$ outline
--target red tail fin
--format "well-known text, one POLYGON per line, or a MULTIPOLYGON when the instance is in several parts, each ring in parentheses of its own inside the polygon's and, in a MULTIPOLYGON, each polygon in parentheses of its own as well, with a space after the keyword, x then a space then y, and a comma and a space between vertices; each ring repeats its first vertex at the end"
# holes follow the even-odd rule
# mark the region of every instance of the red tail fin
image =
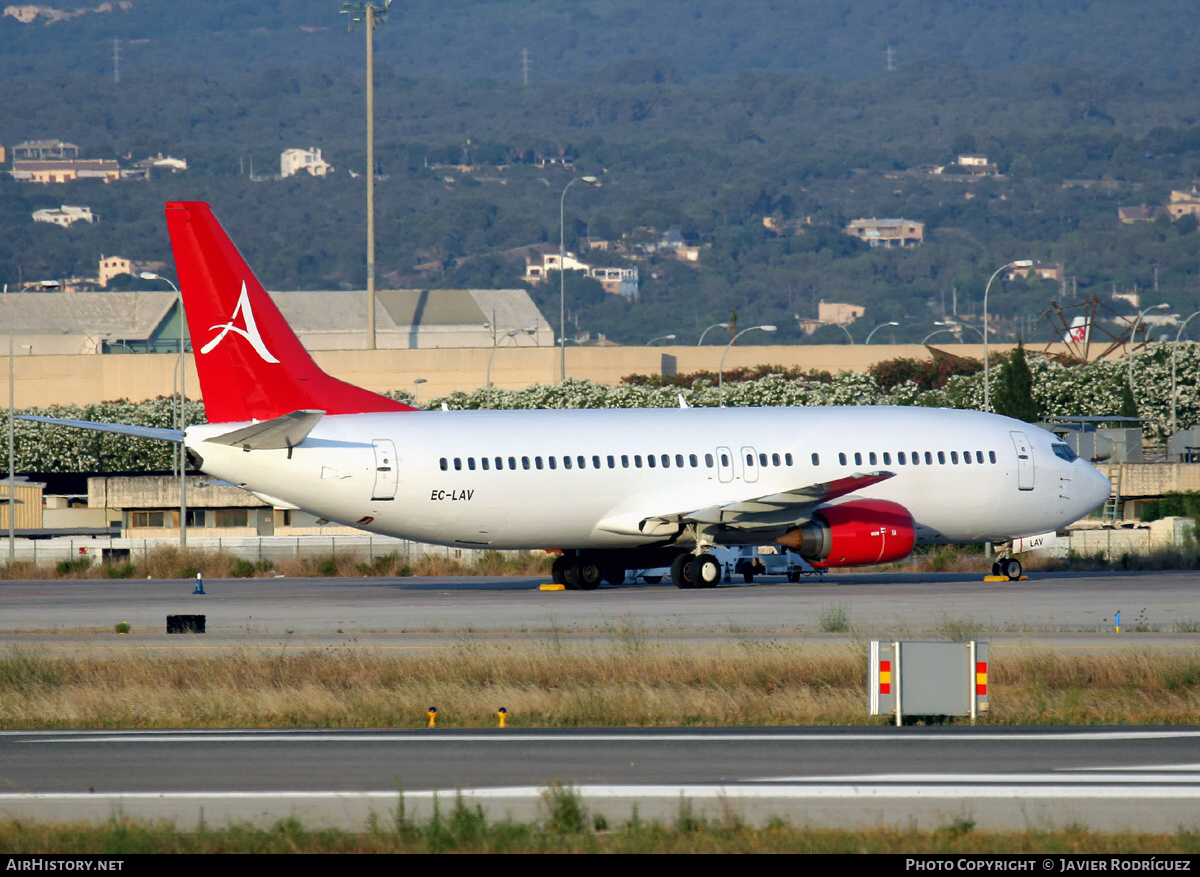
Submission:
POLYGON ((413 408, 329 376, 315 364, 205 202, 168 202, 165 210, 208 420, 214 422, 269 419, 302 409, 319 409, 331 414, 408 410, 413 408))

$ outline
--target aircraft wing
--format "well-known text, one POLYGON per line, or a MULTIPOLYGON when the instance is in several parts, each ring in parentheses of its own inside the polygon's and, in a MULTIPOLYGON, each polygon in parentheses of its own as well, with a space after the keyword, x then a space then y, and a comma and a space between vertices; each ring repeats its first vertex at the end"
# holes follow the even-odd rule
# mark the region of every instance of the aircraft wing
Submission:
POLYGON ((599 529, 614 533, 667 536, 678 532, 681 527, 689 523, 721 525, 743 530, 772 529, 806 520, 810 509, 836 498, 894 477, 894 472, 876 471, 854 474, 846 477, 796 488, 790 490, 687 511, 667 514, 641 515, 637 513, 624 513, 602 520, 598 525, 599 529))
POLYGON ((57 425, 125 435, 139 438, 154 439, 176 442, 182 442, 184 437, 183 431, 177 429, 146 427, 123 424, 116 424, 70 419, 62 419, 31 415, 15 415, 15 419, 26 420, 57 425))

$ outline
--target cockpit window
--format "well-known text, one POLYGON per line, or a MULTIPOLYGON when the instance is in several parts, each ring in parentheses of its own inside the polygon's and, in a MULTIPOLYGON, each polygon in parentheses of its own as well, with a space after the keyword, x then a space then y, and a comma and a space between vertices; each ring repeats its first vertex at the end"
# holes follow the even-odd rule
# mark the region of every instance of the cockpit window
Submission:
POLYGON ((1054 443, 1050 446, 1056 456, 1068 462, 1071 462, 1078 458, 1068 445, 1061 443, 1054 443))

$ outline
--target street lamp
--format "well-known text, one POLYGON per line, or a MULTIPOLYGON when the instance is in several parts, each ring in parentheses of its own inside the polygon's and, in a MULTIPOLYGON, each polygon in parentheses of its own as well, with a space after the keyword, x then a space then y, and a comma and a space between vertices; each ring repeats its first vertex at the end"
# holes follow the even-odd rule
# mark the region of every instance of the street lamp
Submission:
MULTIPOLYGON (((946 333, 951 333, 955 330, 948 328, 941 328, 943 329, 938 329, 926 336, 920 343, 925 344, 929 341, 929 339, 939 334, 946 333)), ((944 325, 939 323, 935 323, 935 325, 944 325)))
POLYGON ((715 328, 729 329, 729 323, 717 323, 708 327, 703 331, 697 344, 697 346, 702 346, 705 337, 709 331, 715 328))
POLYGON ((737 333, 727 344, 721 359, 719 370, 719 397, 720 407, 724 407, 723 400, 723 371, 725 359, 730 349, 739 337, 749 332, 757 330, 761 330, 769 333, 773 333, 777 331, 777 327, 773 325, 761 325, 747 328, 737 333))
POLYGON ((947 327, 958 336, 961 344, 961 330, 968 329, 974 331, 983 339, 984 336, 980 329, 966 324, 953 321, 935 321, 934 325, 947 327))
POLYGON ((341 13, 349 16, 348 32, 352 32, 354 23, 365 22, 366 48, 366 129, 367 149, 366 162, 367 232, 367 349, 376 350, 375 291, 375 237, 374 192, 375 165, 374 158, 373 83, 373 34, 376 23, 385 23, 392 0, 384 0, 381 8, 370 2, 344 2, 341 13))
POLYGON ((491 388, 492 386, 490 376, 493 358, 500 343, 505 339, 519 335, 523 333, 531 336, 536 333, 536 327, 525 327, 510 330, 502 336, 495 337, 492 350, 488 362, 486 383, 487 393, 487 406, 490 410, 492 395, 491 388))
POLYGON ((421 378, 417 378, 413 380, 414 390, 414 407, 419 407, 419 386, 422 384, 427 383, 427 379, 421 378))
POLYGON ((1165 302, 1145 308, 1141 311, 1134 322, 1130 337, 1129 347, 1127 353, 1127 381, 1131 396, 1133 395, 1134 389, 1132 373, 1132 362, 1137 330, 1145 315, 1152 310, 1164 310, 1170 308, 1165 302))
POLYGON ((851 345, 853 345, 855 342, 852 336, 849 332, 846 326, 840 323, 835 323, 847 336, 851 345))
POLYGON ((676 334, 667 334, 669 335, 658 336, 654 338, 647 342, 646 346, 652 346, 655 342, 663 340, 668 340, 672 341, 676 339, 676 334))
POLYGON ((988 319, 987 302, 991 284, 999 274, 1010 268, 1029 268, 1033 266, 1032 260, 1017 260, 1006 264, 997 269, 990 278, 985 288, 985 293, 983 301, 983 324, 984 364, 985 395, 984 400, 984 411, 990 411, 990 370, 989 366, 988 319))
MULTIPOLYGON (((141 279, 164 281, 176 292, 180 324, 179 353, 177 363, 180 374, 179 383, 179 428, 182 435, 186 430, 186 397, 185 380, 186 370, 185 357, 187 330, 187 321, 180 288, 167 277, 148 271, 141 271, 138 275, 141 279)), ((181 440, 178 448, 180 480, 180 547, 185 549, 187 545, 186 505, 186 443, 181 440)))
POLYGON ((872 336, 880 329, 886 327, 894 327, 899 326, 899 322, 891 321, 879 325, 872 329, 868 334, 864 344, 870 344, 872 336))
MULTIPOLYGON (((568 189, 576 182, 581 181, 590 186, 600 186, 598 178, 590 175, 585 176, 577 177, 568 182, 564 188, 560 200, 560 242, 559 261, 560 283, 560 318, 559 333, 562 338, 566 338, 565 327, 565 211, 565 197, 568 189)), ((560 383, 565 383, 565 344, 560 344, 560 383)))
POLYGON ((1176 372, 1176 350, 1182 334, 1188 323, 1195 317, 1200 315, 1200 310, 1190 315, 1183 323, 1177 332, 1174 345, 1172 345, 1171 354, 1171 432, 1173 436, 1177 430, 1177 395, 1176 372))

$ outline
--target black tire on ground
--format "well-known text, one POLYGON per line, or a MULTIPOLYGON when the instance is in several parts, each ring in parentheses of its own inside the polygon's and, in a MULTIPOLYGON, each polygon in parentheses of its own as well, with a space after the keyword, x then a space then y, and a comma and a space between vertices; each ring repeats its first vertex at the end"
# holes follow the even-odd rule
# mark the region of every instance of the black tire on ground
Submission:
POLYGON ((701 588, 716 588, 720 582, 721 576, 721 566, 714 556, 710 554, 702 554, 691 559, 688 565, 686 575, 693 583, 692 587, 701 588))
POLYGON ((567 573, 570 563, 570 559, 565 556, 560 556, 552 562, 551 577, 554 584, 567 585, 567 573))
POLYGON ((662 580, 662 576, 653 575, 651 576, 643 576, 643 581, 650 584, 659 584, 662 580))
POLYGON ((748 569, 743 571, 742 575, 745 583, 752 583, 754 579, 754 573, 748 569))
POLYGON ((603 579, 611 585, 618 586, 624 583, 625 577, 625 570, 621 568, 609 568, 604 571, 603 579))
POLYGON ((695 587, 688 575, 690 562, 693 558, 687 554, 681 554, 672 562, 671 569, 671 578, 676 587, 682 589, 691 589, 695 587))
POLYGON ((1003 575, 1001 568, 1001 561, 998 560, 993 563, 992 568, 992 576, 998 576, 1003 575))
POLYGON ((1022 564, 1015 558, 1009 558, 1001 562, 1001 574, 1007 577, 1012 581, 1019 580, 1023 571, 1022 564))
POLYGON ((787 574, 787 578, 789 582, 794 583, 798 582, 800 578, 800 571, 789 571, 787 574))
POLYGON ((578 590, 595 590, 603 579, 603 573, 598 564, 586 561, 572 565, 570 576, 578 590))

